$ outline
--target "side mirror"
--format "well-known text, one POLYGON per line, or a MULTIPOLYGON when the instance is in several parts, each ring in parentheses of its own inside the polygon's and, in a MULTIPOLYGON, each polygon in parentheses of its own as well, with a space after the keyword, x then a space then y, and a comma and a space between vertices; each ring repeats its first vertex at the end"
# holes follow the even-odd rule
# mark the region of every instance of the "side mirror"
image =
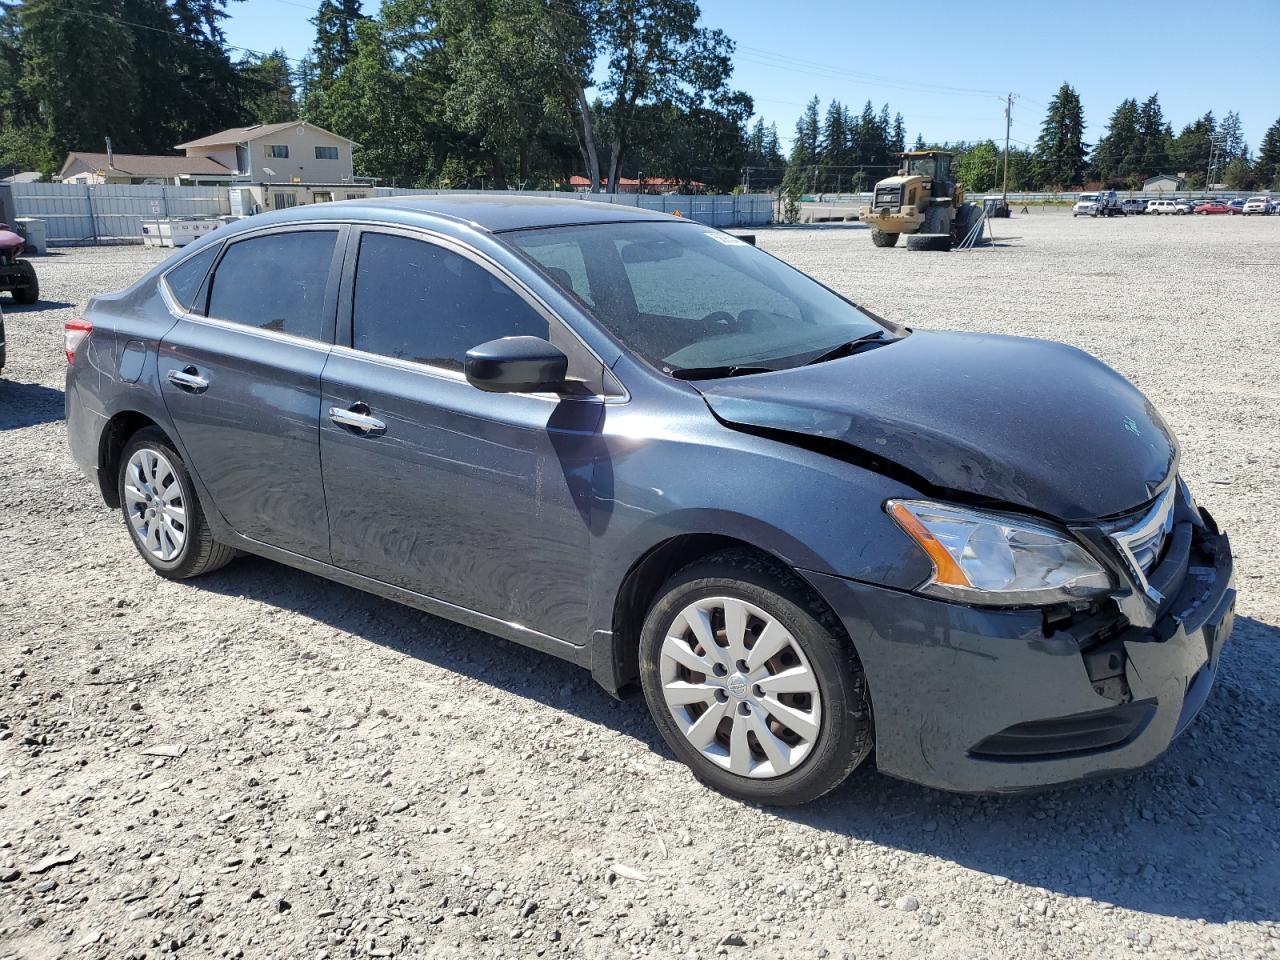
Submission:
POLYGON ((518 336, 492 340, 474 347, 465 354, 464 371, 468 382, 477 388, 489 392, 557 392, 565 386, 568 359, 561 350, 544 339, 530 336, 518 336))

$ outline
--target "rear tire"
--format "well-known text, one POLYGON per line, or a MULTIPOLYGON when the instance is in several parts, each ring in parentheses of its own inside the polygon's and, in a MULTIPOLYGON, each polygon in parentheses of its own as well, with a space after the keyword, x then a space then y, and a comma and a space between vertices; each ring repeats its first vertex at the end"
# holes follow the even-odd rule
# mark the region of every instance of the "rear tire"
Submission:
POLYGON ((34 266, 29 261, 18 261, 17 265, 23 274, 26 286, 12 291, 16 304, 29 305, 35 304, 39 298, 39 284, 34 266))
POLYGON ((871 234, 871 238, 874 246, 884 248, 892 247, 896 246, 900 234, 892 232, 881 231, 872 227, 871 234))
POLYGON ((117 493, 130 538, 141 556, 160 575, 169 579, 185 579, 211 572, 225 565, 237 555, 235 549, 214 540, 184 462, 163 432, 154 426, 139 430, 128 442, 121 456, 117 479, 117 493))
POLYGON ((861 664, 837 620, 794 573, 744 551, 727 551, 698 561, 672 575, 645 617, 639 652, 641 681, 651 716, 670 748, 703 783, 726 794, 755 803, 787 806, 809 802, 839 785, 869 754, 875 741, 870 700, 861 664), (711 640, 714 651, 702 646, 699 635, 711 640), (750 660, 756 650, 762 661, 750 660))

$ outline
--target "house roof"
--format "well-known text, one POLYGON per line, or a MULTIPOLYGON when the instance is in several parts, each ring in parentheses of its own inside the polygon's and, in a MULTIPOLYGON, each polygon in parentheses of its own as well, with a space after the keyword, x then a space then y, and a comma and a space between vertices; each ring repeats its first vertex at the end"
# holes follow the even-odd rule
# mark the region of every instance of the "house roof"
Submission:
POLYGON ((114 154, 110 159, 106 153, 74 152, 68 154, 59 175, 65 177, 83 171, 111 170, 120 175, 143 177, 175 177, 185 175, 203 176, 214 175, 230 175, 235 172, 210 158, 181 156, 114 154))
POLYGON ((272 124, 258 124, 242 127, 232 128, 191 141, 177 145, 175 149, 181 149, 245 143, 292 128, 308 126, 317 131, 358 146, 355 141, 314 125, 299 121, 290 121, 272 124))
POLYGON ((1182 176, 1170 174, 1159 174, 1148 178, 1143 182, 1145 184, 1160 180, 1170 180, 1176 182, 1181 182, 1185 179, 1182 176))

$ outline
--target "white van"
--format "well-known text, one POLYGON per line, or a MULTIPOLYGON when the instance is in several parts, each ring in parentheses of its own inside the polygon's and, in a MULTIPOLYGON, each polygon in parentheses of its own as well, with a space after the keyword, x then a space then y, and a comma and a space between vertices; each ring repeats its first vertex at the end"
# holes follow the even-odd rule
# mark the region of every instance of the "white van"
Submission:
POLYGON ((1156 215, 1165 214, 1178 215, 1184 212, 1173 200, 1161 199, 1155 199, 1148 202, 1146 213, 1156 215))

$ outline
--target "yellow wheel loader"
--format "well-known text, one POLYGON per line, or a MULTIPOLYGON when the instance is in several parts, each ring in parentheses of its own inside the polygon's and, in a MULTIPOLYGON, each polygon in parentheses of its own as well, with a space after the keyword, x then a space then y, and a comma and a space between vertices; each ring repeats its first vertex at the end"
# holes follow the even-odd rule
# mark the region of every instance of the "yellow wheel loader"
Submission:
POLYGON ((945 151, 925 150, 900 153, 901 165, 897 174, 880 181, 875 185, 872 204, 861 209, 860 219, 870 226, 873 245, 880 247, 893 247, 902 233, 908 235, 908 249, 948 251, 965 237, 980 217, 982 211, 974 204, 965 202, 963 187, 951 178, 952 154, 945 151))

